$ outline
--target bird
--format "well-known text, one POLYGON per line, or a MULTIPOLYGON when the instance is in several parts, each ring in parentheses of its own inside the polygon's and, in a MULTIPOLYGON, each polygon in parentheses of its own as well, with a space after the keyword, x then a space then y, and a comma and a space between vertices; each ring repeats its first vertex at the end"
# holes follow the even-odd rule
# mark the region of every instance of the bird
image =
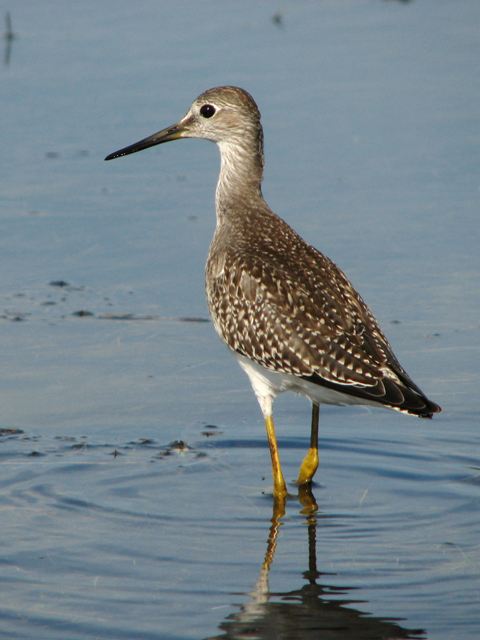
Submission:
POLYGON ((167 142, 185 138, 205 139, 216 143, 220 152, 220 169, 215 195, 216 225, 205 268, 205 284, 208 307, 215 330, 233 353, 249 379, 264 418, 271 459, 274 498, 284 499, 288 492, 281 465, 273 415, 274 398, 282 392, 292 391, 307 397, 312 404, 309 447, 300 467, 296 483, 301 487, 310 487, 319 464, 318 445, 319 408, 321 403, 341 405, 359 404, 386 408, 429 419, 442 408, 426 397, 400 364, 373 314, 342 271, 333 261, 309 244, 283 219, 272 211, 262 195, 264 160, 263 133, 259 108, 250 93, 236 86, 220 86, 206 90, 196 98, 184 116, 176 123, 108 155, 105 160, 118 158, 167 142))

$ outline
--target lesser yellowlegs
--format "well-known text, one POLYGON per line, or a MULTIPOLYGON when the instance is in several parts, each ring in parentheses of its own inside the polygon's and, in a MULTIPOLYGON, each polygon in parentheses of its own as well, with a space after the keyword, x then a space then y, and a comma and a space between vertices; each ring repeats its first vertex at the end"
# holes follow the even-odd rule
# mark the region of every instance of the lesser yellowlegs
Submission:
POLYGON ((387 407, 405 413, 428 418, 442 409, 424 395, 400 365, 371 312, 340 269, 329 259, 307 243, 282 219, 272 212, 262 195, 261 188, 264 161, 263 150, 263 134, 258 106, 246 91, 236 87, 226 86, 207 90, 196 99, 184 117, 177 123, 107 156, 107 160, 130 154, 164 142, 185 138, 202 138, 216 142, 220 148, 221 166, 216 192, 217 223, 206 266, 206 291, 209 308, 216 331, 234 353, 250 380, 264 416, 271 456, 275 497, 286 496, 286 486, 281 469, 272 413, 273 400, 280 392, 291 390, 307 396, 312 402, 311 440, 309 450, 301 465, 297 482, 301 485, 310 483, 318 466, 318 427, 320 403, 339 404, 363 404, 387 407))

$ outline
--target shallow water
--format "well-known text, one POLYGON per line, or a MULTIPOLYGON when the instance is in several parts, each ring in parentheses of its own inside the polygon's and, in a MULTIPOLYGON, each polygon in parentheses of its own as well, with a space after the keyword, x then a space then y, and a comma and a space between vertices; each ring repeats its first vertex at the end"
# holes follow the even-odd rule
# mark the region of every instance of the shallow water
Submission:
MULTIPOLYGON (((479 7, 475 0, 352 1, 216 3, 110 2, 0 4, 0 12, 10 11, 15 38, 3 40, 0 172, 1 255, 0 324, 2 411, 0 426, 0 504, 2 525, 0 638, 49 640, 207 638, 478 638, 480 625, 478 398, 479 357, 478 90, 477 76, 479 7), (189 140, 104 164, 106 154, 175 121, 203 88, 226 83, 242 85, 253 93, 263 113, 267 162, 264 192, 273 208, 343 267, 376 313, 407 371, 445 411, 432 421, 421 421, 377 409, 321 407, 321 465, 312 496, 297 496, 294 485, 283 518, 272 503, 268 454, 260 413, 244 375, 213 333, 203 295, 203 266, 214 224, 213 197, 218 161, 215 146, 189 140)), ((287 395, 276 402, 277 428, 285 474, 292 481, 308 444, 308 404, 287 395)))

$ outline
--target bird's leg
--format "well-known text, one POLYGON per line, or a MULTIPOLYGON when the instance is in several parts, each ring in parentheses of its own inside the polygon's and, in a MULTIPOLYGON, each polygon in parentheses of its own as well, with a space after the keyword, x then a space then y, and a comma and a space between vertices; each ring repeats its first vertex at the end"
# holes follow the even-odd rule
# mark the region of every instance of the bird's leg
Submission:
POLYGON ((313 401, 312 406, 311 433, 310 447, 301 465, 297 480, 297 485, 303 485, 311 482, 314 475, 318 467, 319 462, 318 449, 318 436, 319 414, 319 404, 313 401))
POLYGON ((274 425, 273 416, 271 415, 265 415, 265 423, 267 434, 271 457, 273 482, 274 487, 273 489, 274 497, 277 499, 283 500, 287 494, 286 484, 282 473, 274 425))

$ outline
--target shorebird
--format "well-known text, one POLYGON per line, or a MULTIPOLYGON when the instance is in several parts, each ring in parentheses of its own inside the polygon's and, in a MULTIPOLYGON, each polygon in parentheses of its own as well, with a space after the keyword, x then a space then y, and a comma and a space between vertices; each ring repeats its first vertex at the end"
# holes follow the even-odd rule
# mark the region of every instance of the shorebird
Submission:
POLYGON ((281 467, 272 411, 274 398, 281 392, 293 391, 308 397, 312 404, 310 447, 301 464, 297 480, 298 485, 310 485, 318 466, 318 429, 320 404, 362 404, 383 407, 429 419, 442 409, 423 394, 399 363, 373 315, 342 271, 327 257, 306 242, 281 218, 272 211, 262 196, 261 185, 264 165, 263 134, 259 109, 249 92, 237 87, 223 86, 207 90, 195 99, 185 116, 175 124, 107 156, 107 161, 163 143, 183 138, 202 138, 218 143, 222 163, 216 190, 216 226, 205 269, 206 292, 209 309, 215 329, 234 354, 249 378, 264 417, 271 457, 274 497, 285 498, 287 490, 281 467))

